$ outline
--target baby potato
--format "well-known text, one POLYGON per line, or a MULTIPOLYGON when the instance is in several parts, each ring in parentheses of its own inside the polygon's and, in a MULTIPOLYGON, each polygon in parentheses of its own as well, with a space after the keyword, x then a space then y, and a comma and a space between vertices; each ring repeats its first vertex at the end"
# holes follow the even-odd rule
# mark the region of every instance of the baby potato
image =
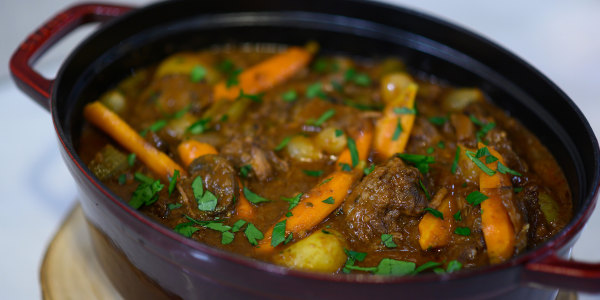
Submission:
POLYGON ((291 138, 289 142, 286 147, 287 153, 294 159, 298 161, 309 162, 321 159, 322 155, 321 151, 316 145, 313 140, 304 136, 299 135, 291 138))
POLYGON ((127 103, 125 96, 120 92, 116 90, 111 90, 103 95, 100 100, 105 106, 114 112, 118 114, 122 114, 125 110, 127 103))
POLYGON ((194 53, 180 53, 171 56, 163 61, 158 67, 154 76, 158 78, 168 75, 175 74, 191 74, 192 70, 200 65, 206 71, 205 77, 208 83, 216 83, 221 79, 219 73, 215 69, 211 67, 213 65, 211 59, 208 58, 207 55, 194 53))
POLYGON ((293 244, 275 256, 275 263, 294 269, 328 273, 332 273, 338 270, 345 262, 347 258, 344 250, 345 242, 340 233, 332 230, 323 231, 319 230, 302 240, 293 244))
POLYGON ((337 131, 340 130, 333 127, 328 127, 321 131, 315 138, 315 142, 318 147, 323 150, 329 154, 339 154, 346 146, 347 141, 346 136, 341 130, 339 136, 337 131))
POLYGON ((182 139, 186 131, 193 123, 197 121, 196 117, 189 113, 185 113, 184 115, 179 118, 172 119, 166 124, 165 129, 166 133, 170 136, 177 139, 182 139))
POLYGON ((402 89, 406 88, 409 84, 414 83, 413 79, 409 74, 401 72, 396 73, 392 73, 387 75, 382 78, 380 87, 382 97, 385 103, 389 103, 395 100, 395 99, 400 93, 402 89))
POLYGON ((478 101, 482 101, 484 97, 482 92, 477 88, 459 88, 447 93, 443 100, 442 105, 444 109, 449 111, 456 112, 460 112, 464 110, 469 104, 478 101))

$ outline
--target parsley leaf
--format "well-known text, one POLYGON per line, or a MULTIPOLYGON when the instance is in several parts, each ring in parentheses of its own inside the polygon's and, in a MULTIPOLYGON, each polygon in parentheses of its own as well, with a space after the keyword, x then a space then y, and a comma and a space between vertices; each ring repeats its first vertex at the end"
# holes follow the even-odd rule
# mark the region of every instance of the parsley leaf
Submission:
POLYGON ((446 270, 447 273, 451 273, 460 270, 462 267, 462 263, 456 260, 451 260, 453 261, 448 262, 446 270))
POLYGON ((199 82, 203 79, 205 78, 207 71, 204 67, 200 65, 195 65, 197 66, 194 66, 190 73, 190 80, 195 83, 199 82))
POLYGON ((369 175, 375 168, 376 166, 375 164, 371 164, 371 165, 363 170, 363 172, 365 175, 369 175))
POLYGON ((222 232, 222 236, 221 243, 224 245, 230 244, 234 239, 234 235, 232 232, 226 231, 224 232, 222 232))
POLYGON ((485 173, 490 176, 494 175, 496 172, 485 165, 480 159, 475 157, 476 154, 471 151, 467 150, 465 152, 467 157, 472 161, 485 173))
POLYGON ((308 86, 305 93, 306 97, 310 99, 317 97, 321 98, 322 99, 326 99, 326 95, 322 90, 322 85, 319 81, 308 86))
POLYGON ((438 267, 442 265, 442 263, 438 262, 429 261, 416 268, 413 273, 413 274, 417 274, 426 270, 429 269, 438 267))
POLYGON ((316 121, 312 119, 308 120, 307 123, 308 125, 319 126, 320 126, 329 119, 334 116, 336 112, 335 109, 330 109, 326 111, 316 120, 316 121))
POLYGON ((134 208, 138 209, 144 205, 148 206, 152 204, 158 200, 158 192, 163 189, 164 185, 160 183, 160 180, 157 180, 150 183, 144 182, 140 183, 134 192, 133 191, 132 197, 128 204, 134 208))
POLYGON ((169 210, 172 210, 182 207, 182 204, 180 203, 169 203, 168 206, 167 206, 169 210))
POLYGON ((282 220, 284 221, 279 222, 274 226, 272 235, 271 244, 272 247, 275 247, 284 242, 285 238, 285 233, 286 223, 287 219, 282 220))
POLYGON ((438 210, 437 210, 433 208, 427 207, 423 210, 430 213, 433 215, 433 216, 443 220, 444 219, 443 214, 443 213, 438 210))
POLYGON ((403 107, 395 107, 394 109, 393 107, 393 112, 397 114, 405 114, 414 115, 418 112, 413 108, 403 107))
POLYGON ((262 98, 264 94, 263 93, 255 94, 245 94, 243 91, 243 89, 240 89, 240 92, 236 100, 244 99, 248 99, 255 102, 260 103, 262 103, 262 98))
POLYGON ((186 223, 181 223, 176 225, 174 229, 174 231, 186 237, 191 237, 193 233, 199 230, 199 228, 195 227, 195 223, 193 222, 184 222, 186 223))
POLYGON ((458 163, 460 156, 461 150, 459 146, 457 146, 453 163, 451 168, 451 172, 454 174, 456 174, 457 166, 458 168, 458 163))
POLYGON ((290 90, 281 95, 283 101, 288 102, 292 102, 296 100, 297 98, 297 94, 295 90, 290 90))
POLYGON ((402 122, 401 123, 401 118, 397 118, 397 122, 395 130, 392 137, 392 141, 397 141, 400 135, 403 131, 402 122))
POLYGON ((352 170, 352 168, 349 164, 345 163, 339 163, 340 167, 341 165, 341 170, 347 172, 353 171, 352 170))
POLYGON ((460 213, 460 211, 456 211, 458 212, 454 214, 453 217, 456 221, 462 221, 461 211, 460 213))
POLYGON ((369 76, 365 73, 360 73, 355 70, 356 69, 350 68, 345 72, 344 77, 346 81, 351 81, 358 85, 364 86, 368 86, 371 84, 371 80, 369 76))
POLYGON ((429 122, 435 125, 442 125, 448 121, 448 118, 444 116, 435 116, 437 117, 432 117, 427 120, 431 121, 429 122))
POLYGON ((240 166, 240 172, 241 177, 246 178, 247 178, 249 173, 252 169, 252 166, 249 164, 245 165, 244 164, 241 168, 240 166))
POLYGON ((353 138, 347 137, 347 146, 350 152, 352 164, 352 168, 356 167, 356 166, 359 162, 359 155, 356 144, 353 138))
POLYGON ((333 204, 335 203, 335 199, 333 197, 329 197, 321 202, 328 204, 333 204))
POLYGON ((427 173, 429 170, 429 164, 435 163, 435 157, 431 156, 416 154, 397 153, 396 155, 405 161, 414 164, 417 169, 423 174, 427 173))
POLYGON ((292 137, 291 136, 287 136, 274 148, 274 151, 279 151, 283 149, 290 141, 292 137))
POLYGON ((207 190, 206 190, 203 195, 200 199, 197 199, 198 205, 198 209, 202 211, 214 211, 218 203, 218 200, 215 195, 211 192, 207 190))
POLYGON ((250 203, 257 204, 263 202, 269 202, 270 200, 260 196, 251 191, 246 187, 244 187, 243 190, 244 195, 250 203))
POLYGON ((390 234, 382 234, 381 237, 382 243, 388 248, 395 248, 397 247, 397 243, 396 245, 393 240, 393 236, 390 234))
POLYGON ((211 120, 211 118, 204 118, 195 122, 189 126, 186 130, 188 132, 192 134, 200 134, 205 132, 208 128, 208 124, 211 120))
POLYGON ((314 177, 319 177, 325 172, 322 170, 302 170, 306 175, 314 177))
POLYGON ((507 167, 500 162, 498 162, 497 171, 503 174, 504 174, 508 173, 517 176, 522 176, 522 174, 507 167))
POLYGON ((255 227, 252 223, 248 223, 248 225, 245 230, 244 233, 248 240, 251 245, 255 246, 259 243, 256 241, 263 239, 264 237, 263 233, 255 227))
POLYGON ((387 258, 383 258, 380 262, 374 274, 381 275, 392 275, 397 276, 408 275, 414 272, 416 267, 415 263, 411 262, 401 261, 393 259, 387 258))
POLYGON ((280 198, 283 200, 289 202, 289 205, 288 210, 290 210, 297 206, 299 203, 303 194, 304 193, 298 193, 297 195, 292 198, 282 197, 280 198))
POLYGON ((130 167, 134 165, 136 160, 136 154, 134 153, 132 153, 127 156, 127 160, 128 164, 130 167))
POLYGON ((170 177, 169 180, 168 192, 169 196, 171 195, 174 190, 176 186, 176 184, 180 174, 179 175, 179 170, 174 170, 173 176, 170 177))
POLYGON ((481 204, 484 200, 489 199, 489 197, 482 193, 478 191, 474 191, 467 195, 466 200, 469 203, 474 206, 481 204))
POLYGON ((456 234, 464 236, 468 236, 472 233, 471 232, 470 228, 466 227, 457 227, 454 232, 456 234))
POLYGON ((247 222, 245 220, 241 219, 237 221, 233 224, 233 225, 231 229, 232 232, 238 232, 247 222))

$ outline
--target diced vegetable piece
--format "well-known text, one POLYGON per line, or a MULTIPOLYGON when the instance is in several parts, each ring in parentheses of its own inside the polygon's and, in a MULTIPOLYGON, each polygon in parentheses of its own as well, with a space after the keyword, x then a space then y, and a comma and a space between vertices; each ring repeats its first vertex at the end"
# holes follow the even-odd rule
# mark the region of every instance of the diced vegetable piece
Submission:
POLYGON ((388 102, 384 110, 383 116, 378 119, 376 124, 375 131, 374 148, 380 157, 384 158, 388 158, 397 153, 402 153, 406 146, 414 123, 415 117, 415 113, 407 113, 397 114, 398 110, 414 111, 414 103, 417 90, 417 85, 413 83, 407 83, 407 86, 399 90, 394 90, 390 92, 390 96, 398 94, 395 99, 388 102))
POLYGON ((182 176, 188 175, 183 168, 173 161, 164 153, 156 149, 150 144, 117 115, 107 108, 101 103, 97 101, 87 104, 84 108, 84 116, 88 121, 102 130, 128 150, 134 153, 142 161, 155 173, 159 175, 168 183, 169 178, 174 172, 174 170, 178 170, 182 176))
POLYGON ((233 100, 237 98, 242 90, 247 94, 256 94, 267 90, 291 77, 297 72, 306 66, 312 57, 312 53, 300 47, 290 47, 285 51, 274 56, 250 68, 243 71, 238 77, 239 84, 234 86, 227 87, 226 82, 221 82, 214 87, 214 99, 218 101, 222 99, 233 100))
POLYGON ((447 94, 446 95, 442 102, 443 109, 454 112, 461 112, 470 104, 477 101, 482 101, 484 98, 483 93, 479 89, 475 88, 458 88, 460 89, 455 89, 447 94))
POLYGON ((316 146, 322 149, 329 154, 339 154, 346 146, 347 142, 346 135, 341 131, 333 127, 328 127, 321 131, 315 138, 316 146))
POLYGON ((169 120, 167 124, 164 129, 167 134, 172 137, 178 139, 182 139, 188 128, 197 121, 196 117, 189 113, 185 113, 180 117, 169 120))
POLYGON ((292 137, 289 141, 285 147, 287 152, 290 157, 298 161, 309 162, 318 160, 322 158, 322 154, 320 150, 312 139, 299 135, 292 137))
POLYGON ((406 68, 404 62, 397 58, 387 58, 382 61, 376 69, 375 74, 375 78, 381 78, 388 74, 395 73, 405 72, 406 68))
POLYGON ((127 101, 124 95, 120 92, 116 90, 111 90, 103 95, 100 99, 100 102, 106 106, 107 108, 111 110, 117 114, 121 114, 126 110, 127 101))
POLYGON ((218 152, 212 145, 196 141, 197 140, 189 140, 181 143, 178 147, 178 153, 184 165, 188 166, 197 158, 204 155, 213 154, 218 154, 218 152))
POLYGON ((450 121, 453 126, 454 127, 457 141, 461 142, 465 142, 475 138, 475 128, 472 122, 469 117, 463 114, 451 114, 450 117, 450 121))
POLYGON ((453 211, 454 213, 454 199, 450 196, 445 196, 437 209, 437 210, 443 214, 443 219, 437 217, 429 213, 424 214, 418 226, 420 235, 419 242, 422 250, 426 250, 430 248, 437 248, 445 246, 449 243, 452 235, 452 228, 454 224, 453 211))
POLYGON ((113 177, 120 174, 128 168, 128 164, 127 155, 118 150, 114 147, 112 145, 108 144, 101 149, 94 157, 88 165, 93 174, 101 180, 105 180, 113 177))
POLYGON ((396 101, 400 95, 404 93, 405 89, 411 84, 414 84, 414 81, 411 76, 406 73, 400 72, 386 75, 382 78, 380 88, 382 97, 385 103, 387 104, 393 101, 396 101))
POLYGON ((558 216, 559 209, 558 205, 551 195, 545 192, 540 192, 538 196, 538 202, 540 209, 549 223, 553 223, 557 220, 558 216))
MULTIPOLYGON (((491 176, 482 171, 480 173, 480 191, 484 194, 489 197, 481 203, 481 225, 488 254, 489 259, 492 264, 500 263, 510 258, 514 252, 516 241, 516 237, 514 227, 507 210, 503 203, 503 194, 502 189, 507 187, 511 188, 512 184, 507 174, 503 174, 498 172, 491 176)), ((497 169, 498 162, 505 163, 503 158, 493 147, 487 146, 491 155, 495 156, 498 160, 486 165, 493 170, 497 169)), ((479 148, 487 147, 479 142, 479 148)), ((484 156, 480 160, 485 161, 484 156)))
POLYGON ((327 229, 328 234, 320 230, 313 233, 309 236, 291 245, 275 256, 275 262, 281 265, 294 269, 319 272, 332 273, 336 271, 343 266, 346 260, 346 254, 344 253, 345 243, 342 236, 335 231, 327 229))
POLYGON ((459 144, 460 149, 457 164, 457 174, 462 177, 465 182, 472 182, 474 183, 479 181, 479 174, 480 170, 474 162, 466 156, 466 151, 474 151, 474 150, 463 145, 459 144))

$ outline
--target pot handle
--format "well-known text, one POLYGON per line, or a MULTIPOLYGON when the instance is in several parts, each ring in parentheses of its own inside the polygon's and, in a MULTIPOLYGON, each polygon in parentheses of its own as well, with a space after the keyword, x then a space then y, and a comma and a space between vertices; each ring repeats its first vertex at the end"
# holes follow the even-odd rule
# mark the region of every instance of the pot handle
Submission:
POLYGON ((549 286, 589 293, 600 293, 600 263, 587 263, 562 259, 553 254, 538 261, 529 263, 525 267, 523 278, 526 282, 549 286))
POLYGON ((43 107, 48 110, 50 109, 50 96, 52 89, 54 79, 47 79, 34 70, 32 66, 42 54, 63 37, 81 25, 93 22, 103 22, 120 16, 133 9, 132 7, 106 4, 97 4, 90 3, 72 6, 56 15, 40 27, 25 40, 12 55, 10 62, 10 68, 13 79, 18 87, 25 93, 43 107))

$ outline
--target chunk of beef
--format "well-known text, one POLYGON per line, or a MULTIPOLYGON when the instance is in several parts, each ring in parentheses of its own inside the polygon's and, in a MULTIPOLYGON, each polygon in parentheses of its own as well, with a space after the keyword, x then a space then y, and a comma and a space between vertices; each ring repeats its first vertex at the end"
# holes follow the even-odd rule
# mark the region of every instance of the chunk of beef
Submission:
POLYGON ((362 181, 352 192, 344 203, 343 209, 346 215, 347 231, 355 240, 367 241, 376 239, 385 233, 398 232, 403 226, 403 216, 415 217, 419 216, 427 205, 426 197, 420 185, 421 175, 416 168, 407 166, 398 158, 394 157, 382 165, 377 167, 368 175, 362 181))
POLYGON ((181 185, 185 193, 184 201, 186 206, 187 214, 197 219, 204 220, 213 219, 217 216, 225 216, 233 210, 235 202, 239 197, 239 188, 236 171, 226 159, 218 155, 204 155, 193 161, 189 168, 190 177, 181 181, 181 185), (203 211, 198 208, 198 204, 191 187, 192 183, 198 176, 201 176, 204 190, 212 192, 217 197, 217 204, 215 209, 211 211, 203 211))
POLYGON ((289 169, 287 163, 276 156, 273 151, 264 149, 251 139, 249 138, 235 138, 230 142, 222 147, 221 154, 230 161, 238 168, 240 168, 245 165, 252 165, 252 171, 249 176, 255 176, 260 181, 264 181, 273 175, 274 172, 285 172, 289 169))

